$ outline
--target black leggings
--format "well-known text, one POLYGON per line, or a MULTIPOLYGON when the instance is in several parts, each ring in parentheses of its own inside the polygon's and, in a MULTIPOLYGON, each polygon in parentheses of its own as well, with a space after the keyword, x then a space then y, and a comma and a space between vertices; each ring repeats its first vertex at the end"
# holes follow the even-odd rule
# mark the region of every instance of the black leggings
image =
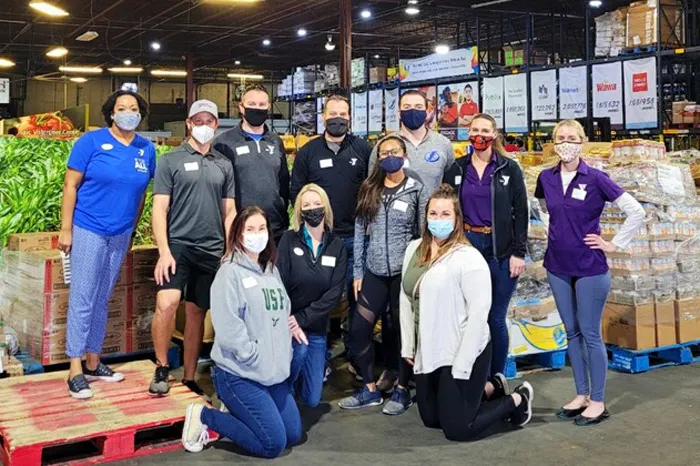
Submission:
POLYGON ((401 276, 383 277, 367 272, 364 276, 357 303, 357 315, 352 320, 350 331, 350 339, 355 361, 366 384, 375 381, 375 370, 374 366, 375 356, 373 341, 373 331, 377 321, 385 313, 388 303, 389 307, 389 319, 384 319, 382 327, 382 338, 387 369, 398 369, 400 385, 406 387, 412 373, 411 366, 400 357, 400 338, 399 299, 401 283, 401 276))
POLYGON ((508 418, 517 408, 511 396, 489 401, 483 401, 485 385, 488 377, 491 358, 491 342, 487 347, 476 360, 469 380, 456 380, 451 375, 452 366, 442 367, 429 374, 416 375, 416 397, 420 416, 425 426, 431 428, 441 428, 447 440, 460 441, 473 440, 495 423, 508 418))

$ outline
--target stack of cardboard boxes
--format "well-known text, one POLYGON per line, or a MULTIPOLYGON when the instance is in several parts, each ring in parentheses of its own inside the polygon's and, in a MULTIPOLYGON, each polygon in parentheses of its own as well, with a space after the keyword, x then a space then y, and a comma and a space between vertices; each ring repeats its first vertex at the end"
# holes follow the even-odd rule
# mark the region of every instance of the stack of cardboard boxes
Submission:
POLYGON ((692 124, 700 125, 700 105, 693 101, 678 101, 672 103, 672 124, 677 125, 694 125, 692 124))
POLYGON ((626 47, 630 48, 657 45, 660 39, 662 46, 670 48, 679 47, 684 44, 684 21, 682 4, 674 0, 646 0, 632 3, 627 11, 626 22, 626 47), (661 2, 661 8, 658 7, 661 2))
POLYGON ((604 14, 595 18, 596 28, 596 39, 595 56, 618 56, 621 50, 625 47, 626 35, 626 20, 627 8, 620 8, 620 9, 604 14))
MULTIPOLYGON (((68 361, 65 352, 67 316, 69 297, 69 285, 64 283, 63 270, 60 253, 55 249, 49 249, 57 245, 57 233, 40 234, 14 235, 10 237, 8 249, 3 252, 4 265, 0 277, 0 283, 4 291, 0 299, 0 315, 5 323, 17 332, 21 347, 42 364, 47 365, 68 361)), ((157 249, 150 247, 141 247, 128 254, 108 305, 108 322, 103 348, 103 354, 119 354, 151 349, 150 331, 145 335, 142 323, 152 317, 155 307, 155 287, 152 276, 157 257, 157 249)))

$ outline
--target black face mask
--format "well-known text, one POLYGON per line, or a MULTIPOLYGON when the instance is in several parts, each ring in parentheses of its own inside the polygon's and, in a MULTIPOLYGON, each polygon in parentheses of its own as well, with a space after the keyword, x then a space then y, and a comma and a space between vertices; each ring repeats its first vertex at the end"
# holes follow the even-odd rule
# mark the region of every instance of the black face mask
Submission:
POLYGON ((259 127, 263 125, 266 121, 268 117, 268 110, 260 109, 256 109, 244 107, 245 112, 243 117, 251 126, 255 127, 259 127))
POLYGON ((325 215, 325 211, 323 207, 306 210, 302 210, 301 213, 302 219, 309 225, 314 228, 320 225, 323 220, 325 215))
POLYGON ((327 119, 325 123, 328 134, 333 137, 340 137, 346 135, 348 131, 349 120, 341 117, 327 119))

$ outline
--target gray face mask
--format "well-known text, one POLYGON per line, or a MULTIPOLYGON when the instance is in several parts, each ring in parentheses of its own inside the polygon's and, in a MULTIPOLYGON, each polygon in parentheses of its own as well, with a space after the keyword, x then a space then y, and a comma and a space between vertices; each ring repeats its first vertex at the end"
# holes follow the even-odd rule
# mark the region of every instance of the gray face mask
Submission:
POLYGON ((141 114, 137 112, 116 112, 112 117, 113 121, 119 129, 126 131, 133 131, 137 128, 141 121, 141 114))

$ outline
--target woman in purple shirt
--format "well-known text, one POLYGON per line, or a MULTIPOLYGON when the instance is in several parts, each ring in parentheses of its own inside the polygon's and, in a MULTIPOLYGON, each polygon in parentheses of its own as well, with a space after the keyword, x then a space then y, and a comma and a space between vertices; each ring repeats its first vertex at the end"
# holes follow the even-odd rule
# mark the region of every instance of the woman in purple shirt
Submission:
POLYGON ((491 376, 505 372, 509 346, 509 334, 506 319, 507 310, 519 276, 524 272, 529 216, 526 190, 522 172, 517 163, 506 155, 495 120, 487 113, 474 116, 470 126, 470 140, 473 151, 468 155, 457 160, 444 181, 454 186, 458 192, 463 213, 463 227, 470 242, 485 258, 490 267, 492 286, 492 304, 488 319, 492 340, 491 376))
POLYGON ((548 244, 544 263, 559 312, 566 330, 568 341, 568 353, 574 376, 577 397, 557 411, 557 416, 562 419, 575 419, 575 424, 581 426, 597 424, 610 417, 604 403, 607 368, 606 350, 601 335, 602 316, 611 281, 605 254, 627 246, 642 225, 645 217, 644 209, 632 196, 626 193, 603 172, 590 167, 580 158, 586 137, 582 127, 577 121, 565 120, 556 125, 553 134, 555 149, 561 160, 558 165, 540 173, 535 194, 544 210, 549 213, 548 244), (627 219, 618 234, 609 243, 600 237, 600 217, 607 201, 613 203, 627 215, 627 219))

